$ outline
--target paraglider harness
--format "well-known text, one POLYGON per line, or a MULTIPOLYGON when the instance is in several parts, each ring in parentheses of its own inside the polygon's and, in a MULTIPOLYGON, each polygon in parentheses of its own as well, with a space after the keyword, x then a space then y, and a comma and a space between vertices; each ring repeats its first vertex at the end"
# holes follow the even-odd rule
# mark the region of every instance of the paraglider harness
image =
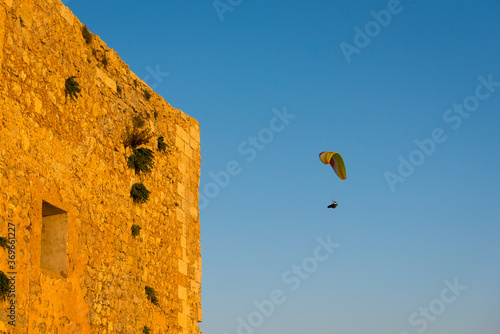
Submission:
POLYGON ((326 207, 329 208, 336 208, 338 204, 336 201, 333 201, 333 203, 326 207))

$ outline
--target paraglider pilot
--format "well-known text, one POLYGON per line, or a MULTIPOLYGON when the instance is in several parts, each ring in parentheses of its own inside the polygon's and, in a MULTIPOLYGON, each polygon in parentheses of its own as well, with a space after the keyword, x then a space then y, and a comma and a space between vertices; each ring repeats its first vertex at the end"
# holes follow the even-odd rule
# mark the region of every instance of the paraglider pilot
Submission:
POLYGON ((337 208, 335 207, 339 204, 335 201, 333 201, 333 203, 326 207, 329 208, 337 208))

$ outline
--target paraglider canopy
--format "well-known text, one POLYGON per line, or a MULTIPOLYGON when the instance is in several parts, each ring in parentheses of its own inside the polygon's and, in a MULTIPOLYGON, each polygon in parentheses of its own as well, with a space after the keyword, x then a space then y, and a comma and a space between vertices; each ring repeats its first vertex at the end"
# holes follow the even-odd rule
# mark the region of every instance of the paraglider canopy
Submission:
POLYGON ((340 179, 345 180, 346 178, 346 174, 345 165, 343 159, 339 153, 335 152, 321 152, 319 155, 320 160, 325 164, 330 164, 337 175, 340 179))

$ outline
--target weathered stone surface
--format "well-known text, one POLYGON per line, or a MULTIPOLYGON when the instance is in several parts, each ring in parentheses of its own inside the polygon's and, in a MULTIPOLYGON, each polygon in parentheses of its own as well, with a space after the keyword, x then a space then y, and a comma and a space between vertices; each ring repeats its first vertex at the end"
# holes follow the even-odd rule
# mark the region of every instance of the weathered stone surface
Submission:
POLYGON ((0 191, 0 236, 7 237, 15 229, 10 239, 15 244, 14 267, 9 267, 8 251, 0 248, 0 271, 15 272, 15 326, 9 325, 9 299, 0 302, 0 333, 141 333, 146 324, 155 333, 200 333, 197 322, 201 321, 201 262, 198 195, 200 168, 200 135, 198 122, 166 102, 133 73, 117 54, 95 35, 88 45, 81 34, 83 24, 58 0, 0 0, 0 191), (153 134, 151 142, 143 146, 154 151, 155 163, 152 172, 139 176, 126 165, 132 150, 122 144, 127 127, 132 128, 132 118, 140 116, 153 134), (65 215, 64 225, 55 230, 68 235, 61 239, 67 247, 50 247, 50 232, 59 221, 53 213, 65 215), (146 203, 136 204, 130 197, 131 185, 141 181, 151 193, 146 203), (65 80, 73 75, 82 90, 74 100, 65 93, 65 80), (53 256, 51 252, 57 252, 57 265, 41 265, 41 257, 53 256), (145 286, 155 289, 158 305, 154 305, 146 296, 145 286), (157 140, 161 135, 169 147, 165 153, 156 150, 157 140), (134 237, 131 233, 131 225, 141 226, 140 234, 134 237), (148 101, 144 96, 144 89, 153 94, 148 101), (53 211, 45 202, 61 210, 53 211))

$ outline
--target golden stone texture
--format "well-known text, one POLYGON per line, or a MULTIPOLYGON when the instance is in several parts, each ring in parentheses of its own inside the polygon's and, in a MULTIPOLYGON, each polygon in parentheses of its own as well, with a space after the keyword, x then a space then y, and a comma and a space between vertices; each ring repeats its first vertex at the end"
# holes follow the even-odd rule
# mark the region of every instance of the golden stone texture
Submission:
POLYGON ((0 236, 9 237, 9 227, 15 226, 15 238, 8 240, 15 243, 15 270, 8 266, 8 250, 0 249, 0 270, 6 273, 15 272, 15 327, 9 324, 9 298, 0 302, 0 333, 141 333, 145 325, 155 333, 200 333, 198 323, 201 319, 201 259, 198 196, 200 169, 200 135, 198 122, 167 103, 132 72, 119 56, 95 35, 88 45, 81 34, 83 24, 58 0, 0 0, 0 236), (144 146, 154 150, 155 164, 151 173, 139 176, 126 165, 132 149, 123 147, 124 135, 134 116, 141 116, 153 134, 151 142, 144 146), (55 250, 66 249, 66 254, 59 254, 52 267, 41 264, 41 255, 51 261, 47 244, 58 218, 49 215, 44 201, 64 212, 64 229, 56 231, 68 234, 56 240, 67 240, 67 247, 50 246, 55 250), (147 203, 135 204, 130 196, 131 185, 141 181, 151 193, 147 203), (65 79, 74 75, 82 90, 75 102, 65 95, 65 79), (146 296, 145 286, 154 287, 159 305, 154 305, 146 296), (168 145, 166 154, 156 150, 157 139, 162 135, 168 145), (132 236, 130 227, 135 224, 142 228, 138 236, 132 236), (144 89, 152 95, 148 101, 144 96, 144 89), (47 268, 62 268, 59 273, 47 268))

